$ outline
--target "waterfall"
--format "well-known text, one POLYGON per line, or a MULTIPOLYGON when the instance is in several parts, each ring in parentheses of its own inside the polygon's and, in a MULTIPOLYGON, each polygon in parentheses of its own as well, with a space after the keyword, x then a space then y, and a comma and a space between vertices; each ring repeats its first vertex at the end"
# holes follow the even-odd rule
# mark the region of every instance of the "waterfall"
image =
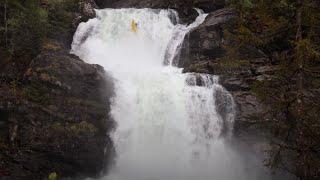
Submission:
POLYGON ((234 114, 234 106, 231 95, 218 83, 218 77, 204 74, 183 74, 182 69, 175 67, 174 59, 185 36, 190 30, 200 25, 205 19, 206 15, 199 10, 199 17, 189 26, 178 24, 177 12, 171 10, 131 9, 106 9, 97 11, 97 17, 79 25, 72 46, 72 52, 87 62, 102 65, 115 79, 115 90, 116 94, 113 100, 111 114, 118 125, 112 135, 117 155, 115 164, 110 173, 100 179, 117 180, 230 180, 236 179, 241 180, 256 179, 256 176, 247 173, 240 156, 225 143, 222 134, 227 131, 231 134, 234 114), (217 105, 217 93, 224 94, 218 99, 228 106, 224 110, 224 115, 220 114, 217 105), (137 22, 138 32, 132 32, 131 26, 132 21, 137 22))

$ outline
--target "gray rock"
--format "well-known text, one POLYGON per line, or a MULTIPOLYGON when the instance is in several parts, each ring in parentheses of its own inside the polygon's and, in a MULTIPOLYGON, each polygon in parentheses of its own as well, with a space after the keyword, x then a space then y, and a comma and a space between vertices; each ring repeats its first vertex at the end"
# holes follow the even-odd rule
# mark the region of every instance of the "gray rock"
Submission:
POLYGON ((233 10, 228 8, 224 8, 213 12, 209 14, 203 24, 198 27, 188 34, 185 41, 182 46, 181 53, 179 57, 179 67, 186 67, 192 63, 193 61, 214 60, 218 58, 224 57, 225 53, 225 50, 223 46, 223 27, 226 23, 230 23, 236 16, 236 14, 233 10))
POLYGON ((238 135, 246 134, 250 134, 249 129, 251 132, 254 131, 260 131, 256 128, 250 129, 252 125, 256 125, 256 121, 259 114, 264 112, 265 111, 267 107, 260 103, 260 102, 257 98, 252 92, 248 91, 235 91, 237 92, 232 92, 232 94, 237 105, 237 115, 235 123, 235 134, 238 135))
POLYGON ((259 74, 269 74, 269 75, 274 73, 278 68, 275 66, 259 66, 258 68, 257 66, 256 73, 259 74))
POLYGON ((75 13, 75 17, 72 24, 74 25, 72 26, 76 29, 78 25, 82 22, 86 21, 95 17, 96 15, 95 9, 98 8, 94 0, 81 0, 79 3, 78 11, 75 13))
MULTIPOLYGON (((264 53, 259 50, 249 46, 240 49, 239 59, 247 60, 246 63, 234 63, 222 62, 222 61, 226 54, 225 53, 224 44, 229 43, 225 39, 223 32, 226 27, 232 26, 234 20, 236 19, 237 15, 232 9, 221 9, 209 14, 204 23, 195 29, 187 36, 182 48, 179 67, 184 67, 184 72, 208 73, 220 76, 220 83, 232 94, 236 104, 236 112, 234 132, 237 137, 244 137, 243 140, 246 141, 253 136, 258 136, 265 131, 255 125, 260 123, 257 121, 263 121, 264 119, 258 118, 261 113, 265 112, 268 107, 260 102, 254 93, 251 91, 255 82, 270 78, 277 69, 275 66, 271 65, 271 61, 264 53)), ((224 116, 224 108, 218 109, 220 114, 224 116)), ((220 98, 218 96, 217 101, 221 102, 220 98)), ((260 136, 263 138, 266 136, 260 136)))
POLYGON ((227 77, 223 77, 222 76, 220 84, 221 83, 227 90, 228 88, 228 91, 246 91, 250 90, 250 87, 248 83, 246 82, 244 81, 246 80, 240 77, 236 78, 238 77, 225 78, 227 77))
POLYGON ((82 2, 80 2, 80 13, 87 18, 94 18, 96 15, 95 11, 93 10, 98 7, 95 2, 94 0, 86 0, 82 2))

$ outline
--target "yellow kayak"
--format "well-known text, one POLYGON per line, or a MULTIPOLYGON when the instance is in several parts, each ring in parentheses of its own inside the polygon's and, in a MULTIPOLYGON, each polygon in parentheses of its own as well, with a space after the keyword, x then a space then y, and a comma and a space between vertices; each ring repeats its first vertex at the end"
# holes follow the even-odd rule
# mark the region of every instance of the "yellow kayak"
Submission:
POLYGON ((131 28, 132 32, 136 33, 138 29, 137 30, 138 26, 137 28, 137 24, 133 19, 131 23, 131 28))

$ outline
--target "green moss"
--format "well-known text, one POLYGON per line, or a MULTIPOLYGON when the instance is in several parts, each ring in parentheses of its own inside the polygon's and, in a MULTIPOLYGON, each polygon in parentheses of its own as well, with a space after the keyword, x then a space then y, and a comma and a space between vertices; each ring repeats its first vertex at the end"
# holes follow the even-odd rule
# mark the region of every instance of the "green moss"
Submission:
POLYGON ((24 97, 30 101, 41 104, 42 105, 46 105, 50 103, 50 95, 48 94, 49 90, 44 88, 42 85, 34 84, 32 84, 23 89, 22 94, 24 97))
POLYGON ((69 129, 72 134, 79 135, 88 135, 92 134, 91 135, 96 133, 97 132, 97 128, 92 124, 85 121, 80 122, 82 123, 76 124, 71 125, 69 129))
POLYGON ((219 65, 223 67, 234 68, 244 67, 248 67, 250 66, 250 62, 247 60, 234 60, 222 59, 219 61, 219 65))
POLYGON ((65 132, 65 127, 62 123, 58 122, 55 123, 50 126, 50 129, 57 133, 57 134, 65 132))
POLYGON ((53 40, 46 39, 43 44, 42 47, 42 49, 46 50, 50 50, 55 51, 60 50, 62 49, 61 45, 56 42, 52 41, 53 40))
POLYGON ((265 92, 265 90, 268 85, 268 81, 258 81, 254 82, 251 86, 251 90, 260 100, 264 101, 268 98, 269 94, 265 92))
POLYGON ((54 173, 50 173, 48 177, 48 180, 58 180, 58 176, 56 172, 52 172, 54 173))
POLYGON ((54 131, 57 134, 63 134, 70 137, 85 136, 92 136, 96 134, 97 132, 97 128, 92 124, 86 121, 81 121, 83 122, 77 123, 66 124, 59 122, 57 122, 52 125, 51 125, 50 129, 54 131))

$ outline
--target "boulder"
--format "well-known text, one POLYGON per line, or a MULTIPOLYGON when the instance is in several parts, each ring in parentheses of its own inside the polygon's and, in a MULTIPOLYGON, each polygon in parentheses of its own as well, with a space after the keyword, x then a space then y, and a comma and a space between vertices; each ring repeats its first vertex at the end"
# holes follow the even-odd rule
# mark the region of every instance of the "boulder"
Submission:
POLYGON ((88 20, 93 18, 97 16, 96 15, 95 9, 99 8, 94 0, 80 0, 79 3, 79 5, 77 11, 73 13, 74 18, 72 24, 74 29, 75 30, 71 32, 74 33, 78 25, 82 22, 88 21, 88 20))

